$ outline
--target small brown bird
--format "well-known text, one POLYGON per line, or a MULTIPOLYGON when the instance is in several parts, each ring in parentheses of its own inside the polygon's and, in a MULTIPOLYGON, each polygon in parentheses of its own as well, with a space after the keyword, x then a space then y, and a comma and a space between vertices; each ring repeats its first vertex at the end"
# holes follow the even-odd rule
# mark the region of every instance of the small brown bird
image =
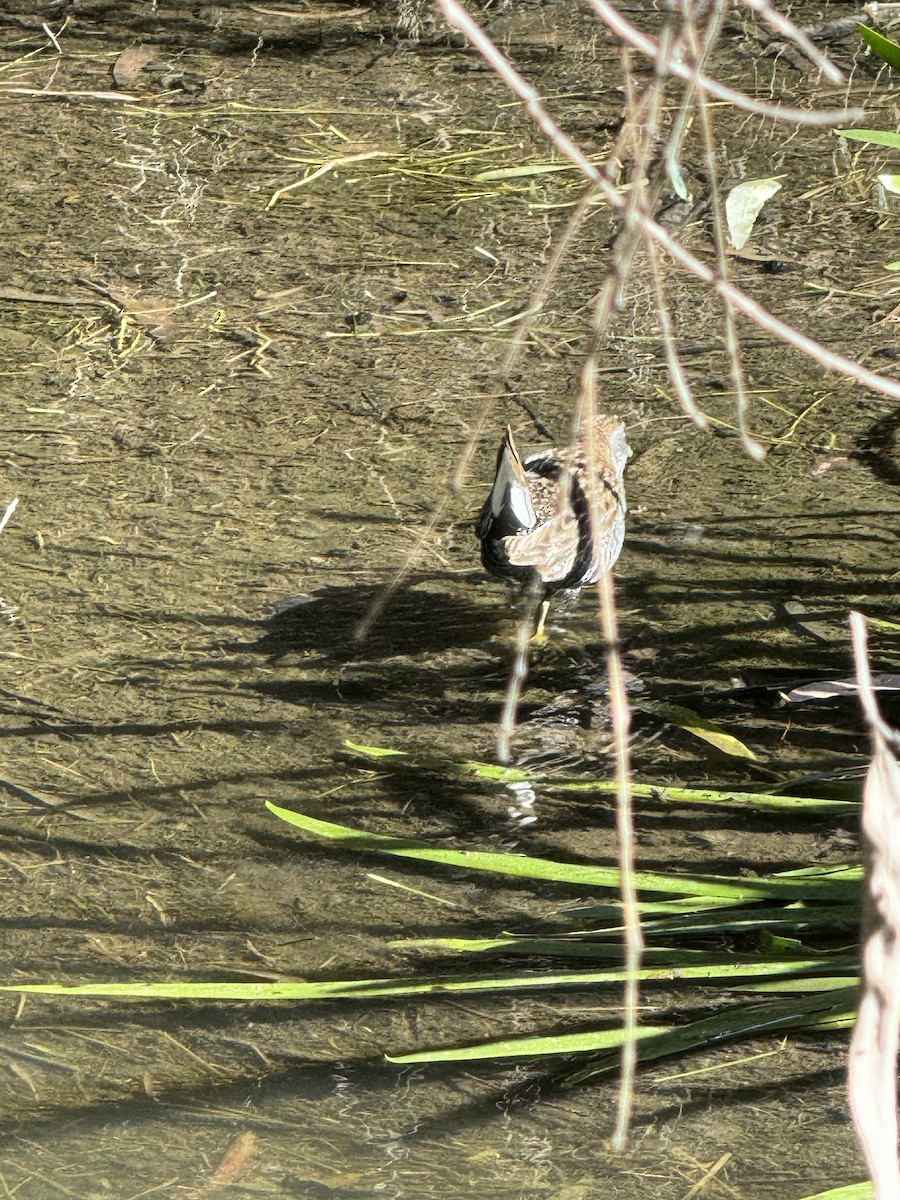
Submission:
POLYGON ((551 594, 559 590, 576 589, 596 581, 613 567, 623 547, 626 506, 622 476, 630 453, 623 424, 616 418, 601 415, 580 434, 574 446, 546 451, 521 461, 509 426, 499 449, 494 483, 475 527, 481 542, 483 567, 492 574, 524 584, 543 598, 535 637, 541 639, 551 594))

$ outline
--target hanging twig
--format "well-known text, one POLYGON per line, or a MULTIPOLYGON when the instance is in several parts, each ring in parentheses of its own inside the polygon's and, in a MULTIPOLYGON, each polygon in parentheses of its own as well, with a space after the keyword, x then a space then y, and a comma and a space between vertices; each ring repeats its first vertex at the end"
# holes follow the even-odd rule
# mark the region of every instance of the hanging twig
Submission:
MULTIPOLYGON (((788 121, 793 124, 820 125, 832 125, 850 123, 863 118, 865 112, 861 109, 825 110, 810 111, 787 106, 768 104, 727 86, 703 73, 696 76, 699 86, 709 95, 757 115, 788 121)), ((607 27, 621 39, 649 57, 657 58, 658 46, 655 39, 641 32, 633 25, 607 0, 587 0, 591 6, 607 27)), ((665 67, 669 73, 684 79, 691 79, 694 75, 693 68, 675 56, 669 56, 665 67)), ((456 0, 439 0, 445 11, 456 0)))
MULTIPOLYGON (((870 371, 861 365, 827 348, 775 316, 747 294, 717 275, 714 269, 697 258, 664 228, 649 216, 636 211, 633 216, 643 232, 693 275, 715 290, 722 299, 747 316, 762 328, 799 350, 827 369, 835 370, 893 399, 900 399, 900 383, 870 371)), ((523 102, 529 114, 551 143, 581 170, 584 176, 596 184, 611 207, 623 210, 627 201, 612 183, 606 171, 592 163, 578 145, 554 120, 544 106, 538 94, 512 66, 498 48, 456 0, 438 0, 449 22, 459 28, 508 86, 523 102)))
POLYGON ((892 749, 898 745, 897 734, 882 720, 875 698, 868 659, 865 618, 855 611, 850 617, 859 694, 872 742, 872 758, 864 786, 862 821, 866 867, 864 896, 863 983, 849 1057, 848 1090, 854 1124, 875 1189, 875 1200, 900 1200, 900 1158, 898 1154, 897 1058, 900 1033, 900 767, 892 749))

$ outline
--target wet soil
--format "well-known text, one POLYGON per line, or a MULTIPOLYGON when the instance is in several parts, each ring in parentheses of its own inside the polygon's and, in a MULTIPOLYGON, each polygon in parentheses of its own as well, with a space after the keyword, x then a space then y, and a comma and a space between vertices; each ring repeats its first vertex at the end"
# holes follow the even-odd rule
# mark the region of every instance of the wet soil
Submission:
MULTIPOLYGON (((7 122, 0 306, 3 502, 21 501, 3 535, 0 823, 5 900, 0 981, 343 977, 414 970, 389 939, 533 927, 586 896, 379 862, 295 836, 266 812, 265 800, 337 821, 444 843, 613 861, 615 821, 607 803, 541 804, 533 827, 512 824, 505 790, 372 772, 342 754, 344 740, 491 760, 516 624, 507 593, 481 573, 471 527, 507 420, 528 449, 541 445, 525 405, 560 439, 569 428, 592 298, 602 280, 612 223, 600 205, 586 222, 508 391, 494 374, 580 187, 571 172, 486 181, 479 173, 551 159, 531 123, 474 54, 428 19, 419 43, 397 40, 391 10, 282 15, 250 5, 192 10, 74 5, 53 46, 62 8, 9 10, 0 79, 7 122), (363 643, 353 630, 402 570, 401 586, 363 643), (448 481, 474 445, 461 489, 448 481)), ((521 1032, 584 1028, 617 1016, 619 996, 588 991, 565 996, 332 1006, 114 1003, 54 998, 4 999, 0 1185, 18 1197, 212 1195, 229 1181, 215 1170, 240 1133, 258 1138, 227 1194, 287 1196, 671 1197, 685 1195, 726 1154, 704 1195, 791 1198, 862 1177, 843 1098, 843 1043, 800 1036, 658 1066, 641 1074, 634 1150, 623 1159, 606 1148, 616 1098, 610 1082, 562 1093, 544 1063, 400 1072, 382 1054, 521 1032)), ((646 268, 639 271, 604 352, 603 401, 628 422, 630 529, 617 576, 640 779, 760 787, 858 762, 866 741, 854 709, 777 708, 770 686, 811 671, 848 674, 847 608, 890 619, 895 610, 898 458, 895 405, 815 366, 744 323, 752 428, 770 454, 754 464, 737 440, 719 308, 695 284, 673 273, 668 283, 686 365, 713 432, 701 435, 671 399, 646 268), (659 702, 686 704, 721 722, 756 750, 757 762, 734 761, 659 718, 659 702)), ((718 119, 723 183, 776 172, 784 182, 753 237, 761 257, 734 260, 735 281, 791 322, 878 370, 896 358, 890 218, 876 207, 876 156, 817 132, 726 113, 718 119)), ((510 6, 489 23, 568 128, 596 155, 608 150, 623 108, 618 58, 595 24, 556 4, 510 6)), ((566 773, 606 770, 603 650, 588 596, 536 655, 516 743, 521 760, 566 773)), ((782 869, 855 857, 855 829, 834 820, 648 812, 637 816, 641 865, 707 870, 782 869)), ((774 57, 735 19, 724 36, 715 71, 763 96, 843 104, 789 55, 774 57)), ((858 64, 848 97, 890 124, 888 85, 858 64)), ((680 216, 682 236, 705 253, 709 218, 701 204, 680 216)), ((877 668, 896 669, 897 641, 872 633, 877 668)), ((652 991, 643 998, 648 1019, 686 1001, 652 991)), ((832 51, 849 68, 856 47, 846 36, 832 51)), ((683 165, 703 197, 702 159, 683 165)))

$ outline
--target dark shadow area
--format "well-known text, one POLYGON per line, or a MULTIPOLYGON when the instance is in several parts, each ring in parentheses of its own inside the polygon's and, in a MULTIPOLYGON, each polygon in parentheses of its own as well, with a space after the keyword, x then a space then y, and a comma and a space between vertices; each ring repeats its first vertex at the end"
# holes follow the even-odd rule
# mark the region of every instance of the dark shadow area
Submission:
POLYGON ((357 638, 357 626, 368 617, 382 597, 381 589, 363 586, 328 586, 267 620, 267 633, 249 648, 277 660, 291 652, 311 654, 331 663, 364 662, 399 656, 434 654, 455 649, 469 649, 483 641, 486 633, 495 631, 505 614, 500 604, 489 607, 445 590, 429 590, 419 586, 405 587, 393 594, 365 638, 357 638))
MULTIPOLYGON (((900 431, 900 411, 895 410, 886 414, 872 425, 868 430, 857 439, 854 456, 864 463, 877 479, 888 485, 895 486, 900 485, 900 446, 898 446, 898 431, 900 431)), ((887 514, 882 512, 874 514, 884 520, 887 514)))
MULTIPOLYGON (((252 9, 231 0, 219 0, 202 9, 191 9, 177 3, 157 3, 149 12, 142 3, 115 3, 110 0, 78 0, 69 19, 66 32, 74 39, 113 40, 117 46, 123 35, 158 47, 160 54, 192 51, 199 43, 210 54, 245 57, 259 49, 262 38, 266 50, 296 60, 315 53, 323 55, 346 48, 348 42, 361 43, 396 34, 397 13, 385 2, 371 5, 372 17, 363 30, 359 26, 359 10, 346 3, 348 16, 343 22, 328 13, 322 20, 290 20, 297 10, 288 4, 270 11, 268 22, 254 18, 252 9)), ((4 17, 13 28, 40 36, 43 25, 31 6, 14 2, 5 9, 4 17)), ((335 4, 333 13, 340 18, 340 6, 335 4)))

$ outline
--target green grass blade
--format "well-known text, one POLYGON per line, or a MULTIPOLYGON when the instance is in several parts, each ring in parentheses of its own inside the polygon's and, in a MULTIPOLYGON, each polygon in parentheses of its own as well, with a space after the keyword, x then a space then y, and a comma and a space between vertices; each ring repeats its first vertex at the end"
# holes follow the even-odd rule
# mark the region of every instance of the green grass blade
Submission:
POLYGON ((518 768, 510 768, 474 761, 460 761, 434 756, 425 756, 413 758, 408 752, 359 744, 347 740, 343 743, 351 752, 365 758, 371 758, 377 760, 391 760, 391 765, 414 771, 467 776, 471 776, 504 782, 525 782, 531 778, 528 773, 518 768))
MULTIPOLYGON (((472 760, 461 761, 433 756, 412 758, 407 752, 363 745, 347 741, 346 747, 359 757, 370 758, 398 770, 433 773, 455 777, 469 777, 504 783, 525 782, 539 784, 550 794, 616 795, 616 783, 609 780, 568 780, 472 760)), ((845 812, 859 810, 859 801, 726 790, 688 788, 636 783, 631 784, 634 797, 660 803, 691 806, 695 805, 766 810, 778 809, 793 813, 806 811, 812 813, 845 812)))
MULTIPOLYGON (((446 937, 396 940, 388 944, 392 948, 406 950, 434 950, 459 954, 526 954, 532 956, 583 959, 599 959, 623 963, 624 951, 620 940, 610 941, 588 940, 581 937, 555 937, 505 934, 497 937, 485 938, 446 937)), ((853 969, 857 966, 856 955, 820 953, 793 949, 785 953, 730 954, 727 961, 730 965, 752 968, 759 963, 782 963, 787 968, 833 970, 843 968, 853 969)), ((645 947, 642 958, 645 965, 656 963, 673 964, 676 968, 707 964, 720 965, 724 960, 720 951, 654 945, 645 947)))
POLYGON ((796 932, 823 927, 827 929, 856 929, 860 921, 860 908, 858 902, 850 902, 840 906, 825 905, 819 906, 794 905, 775 908, 718 908, 710 912, 647 919, 643 924, 645 936, 680 936, 748 932, 753 934, 781 929, 796 932))
MULTIPOLYGON (((722 809, 747 809, 765 811, 773 808, 788 812, 850 812, 859 810, 859 800, 820 799, 814 796, 781 796, 773 792, 739 792, 717 791, 711 787, 671 787, 652 784, 631 784, 631 791, 637 799, 652 800, 656 804, 699 805, 722 809)), ((588 796, 614 796, 617 787, 612 780, 563 781, 548 779, 541 783, 541 787, 552 796, 582 792, 588 796)))
POLYGON ((863 40, 873 51, 876 55, 882 59, 896 72, 900 72, 900 45, 884 36, 872 28, 860 23, 858 26, 858 30, 863 40))
MULTIPOLYGON (((422 1051, 387 1057, 390 1062, 398 1064, 421 1063, 440 1063, 527 1056, 569 1054, 618 1049, 625 1039, 625 1031, 620 1027, 611 1029, 553 1036, 523 1036, 465 1047, 422 1051)), ((638 1030, 638 1040, 667 1033, 669 1028, 648 1026, 638 1030)))
POLYGON ((802 1200, 875 1200, 874 1186, 869 1180, 832 1189, 802 1198, 802 1200))
MULTIPOLYGON (((757 1005, 736 1005, 712 1016, 669 1030, 642 1043, 640 1058, 644 1061, 704 1048, 716 1043, 789 1029, 821 1027, 828 1022, 853 1020, 855 1014, 851 1006, 856 1002, 856 988, 847 988, 810 997, 804 996, 757 1005)), ((619 1059, 611 1057, 585 1067, 568 1078, 566 1086, 574 1086, 615 1067, 619 1059)))
MULTIPOLYGON (((825 996, 754 1006, 735 1006, 722 1013, 679 1027, 638 1027, 638 1039, 641 1044, 640 1060, 646 1061, 703 1047, 715 1042, 784 1029, 804 1027, 823 1013, 834 1014, 845 998, 843 993, 837 992, 825 996)), ((399 1064, 471 1061, 478 1059, 611 1051, 621 1046, 626 1034, 621 1027, 568 1035, 510 1038, 464 1047, 418 1051, 390 1057, 390 1061, 399 1064)), ((616 1066, 619 1061, 618 1054, 608 1054, 569 1077, 566 1086, 572 1086, 616 1066)))
POLYGON ((842 975, 840 976, 813 976, 784 980, 743 983, 739 985, 739 990, 746 992, 777 992, 781 993, 820 992, 858 987, 860 981, 857 975, 842 975))
MULTIPOLYGON (((632 787, 633 796, 639 799, 645 799, 658 803, 687 806, 704 806, 765 811, 774 809, 792 813, 807 812, 811 814, 856 811, 861 807, 859 801, 750 792, 691 788, 634 783, 632 787)), ((541 784, 549 794, 564 794, 575 793, 615 795, 615 781, 560 781, 548 779, 541 784)))
MULTIPOLYGON (((564 987, 593 987, 624 982, 628 974, 624 968, 615 967, 597 971, 537 972, 501 976, 494 973, 461 977, 395 980, 387 978, 314 982, 305 981, 251 982, 208 981, 158 982, 112 982, 69 985, 41 983, 0 985, 0 992, 155 1000, 198 1000, 255 1002, 324 1000, 422 995, 433 993, 505 992, 526 989, 564 987)), ((737 979, 756 979, 763 976, 791 975, 822 970, 825 965, 820 958, 803 960, 763 960, 756 962, 722 959, 696 964, 686 963, 643 968, 637 976, 647 983, 669 983, 683 979, 730 983, 737 979)))
POLYGON ((308 1001, 415 995, 430 990, 446 990, 431 983, 424 985, 420 981, 399 982, 388 979, 367 979, 369 980, 316 982, 286 981, 260 983, 213 981, 160 982, 156 983, 116 982, 71 985, 55 984, 14 984, 0 985, 0 992, 93 997, 134 1000, 209 1001, 237 1001, 247 1003, 283 1001, 308 1001))
MULTIPOLYGON (((318 836, 347 843, 355 848, 471 870, 486 871, 522 878, 594 887, 619 888, 619 872, 617 868, 564 863, 521 855, 435 849, 417 841, 364 832, 282 808, 267 801, 266 806, 272 813, 289 824, 318 836)), ((739 879, 715 876, 683 876, 644 872, 635 873, 635 885, 641 891, 720 897, 747 900, 779 897, 805 899, 842 898, 853 899, 863 872, 861 867, 836 867, 816 878, 795 878, 789 875, 739 879)))

